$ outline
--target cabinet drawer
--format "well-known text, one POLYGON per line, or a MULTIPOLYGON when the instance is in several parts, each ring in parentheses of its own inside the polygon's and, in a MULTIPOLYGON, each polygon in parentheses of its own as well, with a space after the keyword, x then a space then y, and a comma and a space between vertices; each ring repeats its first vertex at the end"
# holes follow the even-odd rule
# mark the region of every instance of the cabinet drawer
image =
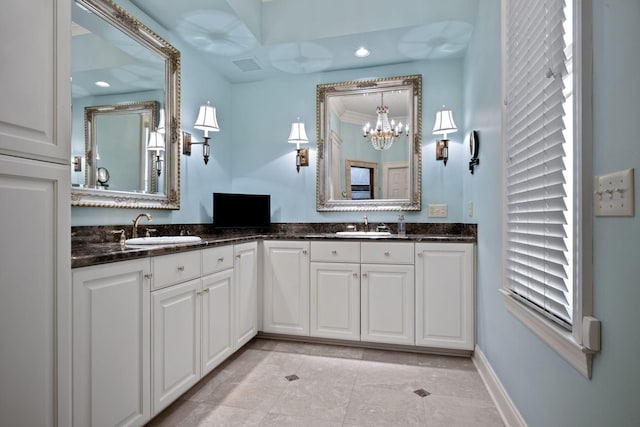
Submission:
POLYGON ((228 269, 233 267, 233 246, 221 246, 208 249, 204 249, 201 251, 202 255, 202 274, 207 275, 228 269))
POLYGON ((362 263, 404 264, 414 264, 414 244, 409 242, 362 242, 362 263))
POLYGON ((187 280, 197 278, 201 276, 200 251, 190 251, 186 252, 173 254, 154 257, 151 258, 152 268, 153 273, 152 280, 152 290, 158 289, 187 280))
POLYGON ((327 241, 317 242, 313 241, 311 244, 311 261, 324 262, 341 262, 360 263, 360 242, 327 241))

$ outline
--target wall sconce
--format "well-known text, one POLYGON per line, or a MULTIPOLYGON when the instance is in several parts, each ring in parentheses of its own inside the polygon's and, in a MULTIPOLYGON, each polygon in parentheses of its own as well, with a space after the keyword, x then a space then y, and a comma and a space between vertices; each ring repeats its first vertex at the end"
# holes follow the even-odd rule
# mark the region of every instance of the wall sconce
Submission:
POLYGON ((81 172, 82 170, 82 156, 73 156, 72 159, 71 163, 73 167, 73 171, 76 172, 81 172))
POLYGON ((443 134, 443 139, 436 141, 436 160, 442 160, 446 166, 448 159, 448 143, 447 134, 458 131, 453 119, 451 110, 446 110, 443 104, 443 109, 436 113, 436 119, 432 133, 435 135, 443 134))
POLYGON ((296 122, 292 122, 291 131, 287 142, 297 145, 296 160, 296 169, 299 174, 300 166, 309 166, 309 159, 308 148, 300 148, 300 143, 308 143, 308 139, 305 130, 305 126, 303 122, 301 122, 299 116, 296 122))
POLYGON ((194 128, 204 131, 204 142, 191 142, 191 134, 183 131, 183 154, 191 156, 191 145, 203 145, 203 156, 205 164, 207 165, 210 153, 210 149, 208 132, 218 132, 219 128, 216 116, 216 108, 210 105, 208 100, 207 104, 200 106, 198 117, 194 125, 194 128))
POLYGON ((161 174, 162 166, 161 151, 165 151, 165 144, 164 137, 159 131, 155 131, 150 133, 149 142, 147 148, 148 151, 155 151, 154 165, 158 176, 162 175, 161 174))
POLYGON ((479 137, 477 131, 473 130, 469 136, 469 147, 471 158, 469 164, 469 169, 471 174, 474 174, 474 170, 475 166, 479 165, 478 152, 479 154, 479 137))

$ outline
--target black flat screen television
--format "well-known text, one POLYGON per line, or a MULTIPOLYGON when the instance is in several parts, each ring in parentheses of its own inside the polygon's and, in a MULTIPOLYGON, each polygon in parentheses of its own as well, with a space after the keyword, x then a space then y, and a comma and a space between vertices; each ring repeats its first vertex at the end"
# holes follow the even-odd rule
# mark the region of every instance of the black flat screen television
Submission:
POLYGON ((249 228, 264 229, 269 228, 271 223, 270 214, 270 195, 252 194, 218 193, 213 193, 213 221, 214 227, 218 229, 243 228, 249 228))

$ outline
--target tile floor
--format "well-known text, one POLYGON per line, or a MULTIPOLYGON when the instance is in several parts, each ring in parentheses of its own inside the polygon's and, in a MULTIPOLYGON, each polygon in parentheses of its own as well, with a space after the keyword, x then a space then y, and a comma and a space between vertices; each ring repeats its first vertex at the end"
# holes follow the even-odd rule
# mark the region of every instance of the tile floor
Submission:
POLYGON ((255 339, 216 369, 150 422, 148 426, 301 426, 305 427, 354 426, 503 426, 501 419, 471 360, 467 358, 441 356, 317 344, 298 343, 261 339, 255 339), (415 390, 424 390, 422 398, 415 390), (290 380, 285 377, 292 375, 298 376, 290 380))

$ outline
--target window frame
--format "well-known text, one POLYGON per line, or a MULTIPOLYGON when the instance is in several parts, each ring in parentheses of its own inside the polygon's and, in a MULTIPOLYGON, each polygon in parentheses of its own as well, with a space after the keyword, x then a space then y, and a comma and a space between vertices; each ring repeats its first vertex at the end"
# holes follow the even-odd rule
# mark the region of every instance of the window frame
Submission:
MULTIPOLYGON (((506 277, 506 264, 503 268, 502 284, 500 291, 503 295, 506 308, 511 313, 587 378, 591 378, 593 351, 583 345, 584 328, 582 319, 593 314, 592 251, 592 192, 592 121, 592 0, 568 0, 573 2, 573 50, 574 144, 573 173, 574 185, 573 216, 574 220, 573 319, 571 331, 567 330, 523 303, 513 296, 506 277)), ((507 0, 501 0, 502 98, 506 98, 506 45, 507 0)), ((506 187, 507 149, 503 144, 503 221, 502 226, 503 260, 507 260, 507 196, 506 187)), ((506 142, 506 106, 503 102, 502 111, 502 140, 506 142)))

